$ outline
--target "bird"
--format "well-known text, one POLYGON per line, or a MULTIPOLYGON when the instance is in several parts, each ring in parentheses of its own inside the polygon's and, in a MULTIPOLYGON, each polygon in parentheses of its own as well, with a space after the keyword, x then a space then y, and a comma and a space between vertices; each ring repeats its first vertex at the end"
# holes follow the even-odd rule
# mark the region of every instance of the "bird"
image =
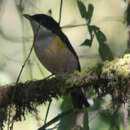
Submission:
MULTIPOLYGON (((77 71, 81 71, 81 69, 78 57, 69 40, 65 34, 63 33, 62 29, 59 24, 59 23, 50 16, 43 14, 33 14, 35 15, 24 14, 24 17, 30 21, 34 35, 34 50, 39 60, 44 67, 53 74, 56 75, 70 74, 77 70, 77 71)), ((72 89, 70 93, 71 93, 72 101, 73 106, 80 109, 84 107, 89 107, 90 105, 86 97, 82 88, 74 87, 76 89, 72 89)))

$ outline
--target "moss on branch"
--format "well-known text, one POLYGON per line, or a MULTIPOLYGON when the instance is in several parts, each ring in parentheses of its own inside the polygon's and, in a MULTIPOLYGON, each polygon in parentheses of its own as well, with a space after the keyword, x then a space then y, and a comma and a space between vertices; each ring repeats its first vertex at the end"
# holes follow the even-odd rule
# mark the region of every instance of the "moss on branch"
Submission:
POLYGON ((47 79, 40 80, 34 81, 28 81, 24 83, 20 83, 11 85, 1 86, 0 89, 0 124, 2 128, 3 126, 3 122, 8 120, 7 119, 7 110, 10 105, 15 111, 15 114, 13 118, 15 120, 21 120, 23 116, 24 117, 26 112, 36 112, 37 110, 37 106, 46 102, 52 100, 52 98, 56 98, 57 99, 67 93, 70 88, 75 87, 83 87, 87 90, 92 89, 99 96, 104 96, 108 94, 110 94, 112 97, 114 103, 122 103, 127 101, 130 91, 130 55, 126 55, 123 57, 125 58, 113 60, 112 62, 105 61, 104 64, 99 64, 80 73, 81 72, 75 72, 74 74, 61 76, 54 77, 47 79), (13 101, 12 102, 10 97, 15 93, 13 93, 14 89, 15 88, 16 88, 16 92, 14 96, 15 96, 13 101), (4 109, 4 114, 3 112, 4 109))

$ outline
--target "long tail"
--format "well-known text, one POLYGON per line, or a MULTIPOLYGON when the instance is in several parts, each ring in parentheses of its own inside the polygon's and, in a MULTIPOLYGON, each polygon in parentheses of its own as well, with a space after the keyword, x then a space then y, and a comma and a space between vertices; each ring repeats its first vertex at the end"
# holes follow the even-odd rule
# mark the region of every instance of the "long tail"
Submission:
POLYGON ((93 101, 91 100, 92 103, 90 103, 90 100, 87 99, 82 88, 75 88, 77 87, 73 88, 71 91, 72 101, 73 106, 76 108, 82 109, 82 108, 91 106, 93 103, 93 101))

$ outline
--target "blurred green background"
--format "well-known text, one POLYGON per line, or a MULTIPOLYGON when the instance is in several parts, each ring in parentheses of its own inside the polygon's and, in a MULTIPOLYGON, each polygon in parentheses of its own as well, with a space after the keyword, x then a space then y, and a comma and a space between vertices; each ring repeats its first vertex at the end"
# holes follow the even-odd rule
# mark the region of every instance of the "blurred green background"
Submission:
MULTIPOLYGON (((30 50, 33 40, 33 35, 31 27, 29 22, 22 16, 24 13, 29 14, 35 14, 39 13, 50 14, 47 12, 51 9, 53 18, 58 21, 60 5, 60 0, 26 0, 0 0, 0 85, 6 85, 4 84, 14 83, 16 80, 22 65, 30 50)), ((123 5, 122 0, 82 0, 86 6, 90 3, 92 3, 94 7, 94 14, 92 20, 92 24, 96 25, 101 28, 101 29, 105 34, 107 38, 107 42, 113 53, 115 57, 121 57, 124 53, 126 49, 127 41, 127 29, 124 20, 124 14, 125 8, 123 5)), ((63 29, 64 33, 66 34, 77 53, 79 57, 80 62, 83 69, 89 66, 95 65, 97 62, 101 62, 98 52, 98 44, 95 39, 93 43, 91 48, 83 46, 81 48, 80 44, 87 38, 89 38, 89 34, 86 27, 84 25, 83 27, 71 28, 67 28, 63 29)), ((61 26, 68 25, 73 25, 85 23, 85 22, 81 17, 78 9, 76 0, 63 0, 63 9, 61 22, 61 26)), ((23 81, 41 79, 50 74, 40 63, 33 52, 30 59, 23 72, 20 80, 23 81)), ((45 116, 47 105, 39 106, 39 111, 38 115, 32 115, 28 114, 26 120, 21 122, 15 123, 14 130, 35 130, 42 125, 45 116), (41 119, 36 119, 39 117, 41 119)), ((107 125, 102 123, 103 121, 99 116, 95 116, 95 118, 91 120, 90 125, 91 129, 102 130, 108 129, 107 125), (92 124, 96 119, 96 123, 92 124)), ((62 99, 57 101, 55 100, 53 101, 49 115, 49 119, 57 115, 60 111, 58 106, 62 101, 62 99)))

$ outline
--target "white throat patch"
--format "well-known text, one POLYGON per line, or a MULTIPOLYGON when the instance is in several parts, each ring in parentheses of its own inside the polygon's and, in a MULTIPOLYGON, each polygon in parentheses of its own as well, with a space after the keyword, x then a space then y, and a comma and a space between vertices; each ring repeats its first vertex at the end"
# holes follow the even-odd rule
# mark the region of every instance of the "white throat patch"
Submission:
POLYGON ((50 30, 49 30, 46 28, 35 21, 33 21, 31 22, 33 30, 35 37, 37 34, 37 40, 35 44, 34 42, 34 46, 36 47, 39 46, 40 48, 40 46, 44 47, 42 46, 46 47, 50 45, 53 41, 56 35, 50 30))

